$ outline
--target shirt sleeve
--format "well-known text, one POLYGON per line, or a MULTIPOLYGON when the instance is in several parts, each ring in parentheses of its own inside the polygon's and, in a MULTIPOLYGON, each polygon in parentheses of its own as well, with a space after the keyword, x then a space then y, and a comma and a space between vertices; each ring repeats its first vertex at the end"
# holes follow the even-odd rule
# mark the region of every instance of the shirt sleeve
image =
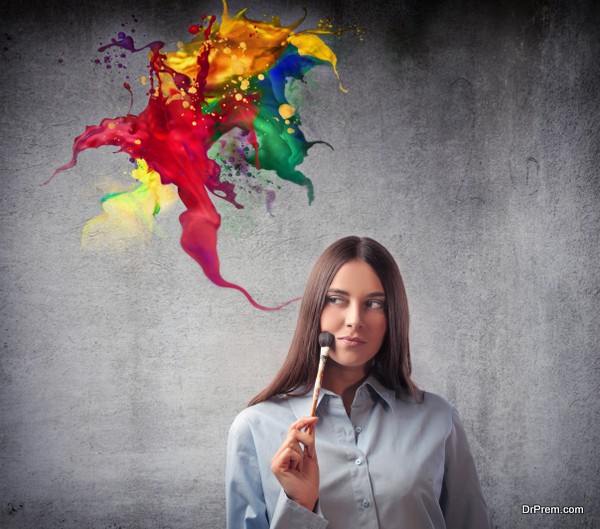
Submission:
POLYGON ((471 454, 463 425, 457 411, 453 410, 452 429, 446 441, 445 448, 445 460, 444 475, 440 503, 446 524, 447 529, 492 529, 489 511, 482 492, 473 458, 471 454))
MULTIPOLYGON (((282 489, 279 495, 277 505, 270 528, 275 529, 325 529, 329 523, 319 514, 316 514, 290 499, 286 495, 282 489)), ((320 513, 320 508, 318 508, 316 513, 320 513)))
POLYGON ((287 497, 283 490, 279 487, 279 493, 271 521, 269 518, 256 447, 250 426, 243 417, 238 416, 235 420, 230 429, 227 446, 226 469, 226 495, 227 529, 325 529, 329 523, 320 515, 312 512, 287 497))

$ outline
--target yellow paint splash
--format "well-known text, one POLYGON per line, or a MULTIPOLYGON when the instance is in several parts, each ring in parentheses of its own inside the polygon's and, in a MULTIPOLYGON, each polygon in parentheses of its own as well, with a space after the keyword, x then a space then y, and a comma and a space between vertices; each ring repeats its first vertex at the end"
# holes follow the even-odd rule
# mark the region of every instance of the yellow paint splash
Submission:
POLYGON ((281 117, 286 120, 294 116, 295 112, 296 109, 292 106, 288 104, 282 104, 281 106, 280 104, 278 111, 281 117))
POLYGON ((160 209, 166 207, 175 202, 178 198, 175 186, 162 184, 158 173, 149 168, 145 161, 141 159, 137 161, 137 168, 132 171, 131 176, 141 184, 132 191, 117 191, 109 194, 102 202, 103 213, 93 218, 86 223, 83 229, 81 243, 83 248, 88 248, 107 245, 106 235, 110 234, 110 238, 116 241, 126 242, 138 239, 142 241, 149 241, 155 226, 153 219, 160 209))
MULTIPOLYGON (((268 22, 252 20, 245 17, 246 8, 234 16, 230 15, 226 1, 223 0, 223 8, 222 23, 214 23, 208 38, 201 32, 188 43, 182 43, 177 51, 166 53, 164 63, 178 73, 182 73, 191 79, 195 79, 199 72, 198 55, 208 51, 210 68, 206 77, 204 91, 209 96, 222 94, 239 76, 264 78, 262 73, 272 67, 285 51, 288 44, 295 45, 299 54, 313 57, 331 64, 339 81, 336 55, 316 34, 335 34, 335 31, 321 28, 294 33, 295 29, 304 21, 303 17, 289 26, 282 26, 279 17, 274 17, 268 22)), ((176 89, 171 75, 161 76, 163 95, 168 98, 176 98, 176 89)), ((339 86, 343 92, 347 92, 340 80, 339 86)))

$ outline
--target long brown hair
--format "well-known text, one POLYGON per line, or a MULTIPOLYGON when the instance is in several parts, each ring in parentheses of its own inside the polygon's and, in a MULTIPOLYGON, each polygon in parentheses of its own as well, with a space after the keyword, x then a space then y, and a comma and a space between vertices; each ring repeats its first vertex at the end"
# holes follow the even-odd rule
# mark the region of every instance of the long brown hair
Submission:
POLYGON ((327 291, 336 273, 346 262, 356 259, 364 261, 372 267, 381 281, 386 297, 386 308, 388 327, 382 346, 376 357, 377 375, 381 382, 388 388, 396 391, 396 395, 409 394, 418 401, 422 400, 421 393, 411 378, 411 370, 409 340, 409 315, 407 298, 402 278, 395 260, 385 247, 371 238, 351 236, 340 239, 328 247, 317 260, 310 274, 302 301, 296 327, 288 354, 281 368, 272 382, 249 402, 249 407, 278 395, 301 394, 308 392, 314 383, 318 371, 319 353, 318 335, 320 331, 320 316, 326 301, 327 291))

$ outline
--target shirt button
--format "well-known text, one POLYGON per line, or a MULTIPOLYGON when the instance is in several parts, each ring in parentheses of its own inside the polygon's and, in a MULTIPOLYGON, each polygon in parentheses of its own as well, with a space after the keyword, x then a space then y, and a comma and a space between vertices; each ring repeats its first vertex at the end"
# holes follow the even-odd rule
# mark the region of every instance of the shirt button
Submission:
POLYGON ((362 463, 362 459, 359 458, 355 460, 355 464, 357 465, 361 465, 362 463))
POLYGON ((362 428, 360 426, 356 426, 355 428, 355 432, 358 434, 362 432, 362 428))
POLYGON ((369 500, 364 499, 362 502, 362 506, 366 508, 367 508, 371 505, 370 504, 369 500))

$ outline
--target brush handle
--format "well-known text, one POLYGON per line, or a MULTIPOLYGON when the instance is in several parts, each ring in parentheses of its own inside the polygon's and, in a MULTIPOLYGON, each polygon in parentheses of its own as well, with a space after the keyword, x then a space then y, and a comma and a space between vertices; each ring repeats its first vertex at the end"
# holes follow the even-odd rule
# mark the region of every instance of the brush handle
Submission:
POLYGON ((313 398, 311 410, 310 417, 314 417, 315 415, 318 399, 322 383, 324 373, 325 365, 327 361, 329 349, 328 347, 326 348, 322 348, 317 376, 315 382, 313 394, 313 398))

